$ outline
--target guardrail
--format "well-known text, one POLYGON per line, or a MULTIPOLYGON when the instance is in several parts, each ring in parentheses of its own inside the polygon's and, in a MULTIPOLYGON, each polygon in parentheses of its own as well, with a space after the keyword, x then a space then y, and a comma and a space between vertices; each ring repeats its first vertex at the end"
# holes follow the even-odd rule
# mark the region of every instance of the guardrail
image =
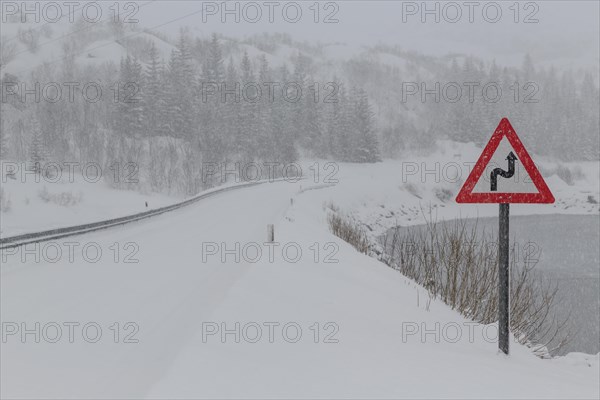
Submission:
POLYGON ((155 216, 184 207, 204 199, 227 191, 254 186, 270 182, 280 181, 278 180, 267 180, 269 181, 250 182, 218 189, 209 192, 203 193, 195 197, 182 202, 159 208, 144 212, 122 217, 69 227, 53 229, 40 232, 30 233, 4 238, 0 238, 0 249, 5 249, 12 248, 32 243, 41 242, 100 230, 141 220, 147 218, 155 216))

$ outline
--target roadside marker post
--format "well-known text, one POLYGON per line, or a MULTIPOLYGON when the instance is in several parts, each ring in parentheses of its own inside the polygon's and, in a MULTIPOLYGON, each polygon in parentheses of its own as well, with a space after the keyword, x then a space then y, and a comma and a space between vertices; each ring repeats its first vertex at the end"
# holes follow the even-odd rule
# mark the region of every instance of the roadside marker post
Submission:
POLYGON ((273 224, 268 224, 267 227, 267 242, 272 243, 273 243, 275 239, 274 226, 273 224))
POLYGON ((545 204, 555 203, 554 197, 524 146, 507 118, 503 118, 483 151, 456 198, 457 203, 499 203, 498 262, 499 273, 498 330, 498 339, 499 349, 505 354, 509 355, 510 293, 509 254, 509 223, 510 203, 545 204))

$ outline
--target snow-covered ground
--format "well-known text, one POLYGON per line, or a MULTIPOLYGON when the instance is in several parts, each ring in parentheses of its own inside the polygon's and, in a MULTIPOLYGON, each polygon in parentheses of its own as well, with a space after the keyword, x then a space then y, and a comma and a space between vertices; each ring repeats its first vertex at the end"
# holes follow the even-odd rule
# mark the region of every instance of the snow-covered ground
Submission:
POLYGON ((28 175, 24 178, 17 174, 17 179, 4 178, 1 185, 3 205, 1 215, 0 236, 4 237, 87 223, 139 213, 181 201, 181 199, 158 194, 143 194, 135 191, 113 189, 105 181, 94 178, 85 178, 78 172, 69 175, 65 174, 58 182, 44 177, 28 175))
MULTIPOLYGON (((376 164, 359 164, 337 163, 338 172, 333 176, 339 180, 323 200, 333 203, 368 226, 373 235, 380 235, 395 226, 405 226, 423 224, 427 219, 448 220, 457 218, 490 217, 498 215, 498 206, 494 204, 456 204, 455 197, 483 150, 475 145, 444 141, 439 141, 435 149, 427 154, 405 154, 401 160, 389 160, 376 164)), ((598 215, 600 211, 600 162, 587 162, 557 163, 532 154, 533 159, 556 199, 555 205, 511 204, 511 215, 558 214, 598 215), (565 182, 567 173, 571 175, 570 182, 565 182), (562 178, 556 171, 562 169, 562 178)))
POLYGON ((429 298, 425 290, 372 258, 362 255, 328 232, 323 201, 342 203, 348 194, 341 186, 315 184, 279 182, 226 192, 186 208, 144 221, 68 239, 79 243, 72 260, 65 255, 52 263, 47 254, 38 263, 30 254, 23 263, 21 254, 7 255, 2 264, 1 295, 3 339, 1 355, 2 397, 9 398, 243 398, 304 398, 308 397, 379 398, 453 397, 466 398, 599 398, 599 355, 570 354, 566 357, 543 361, 515 342, 510 356, 498 355, 494 327, 474 326, 444 304, 429 298), (275 245, 272 260, 264 243, 267 224, 275 224, 275 245), (96 262, 79 250, 90 242, 104 251, 96 262), (115 244, 122 249, 133 242, 133 248, 115 254, 115 244), (257 259, 256 246, 263 250, 257 259), (68 327, 74 329, 71 342, 68 327))

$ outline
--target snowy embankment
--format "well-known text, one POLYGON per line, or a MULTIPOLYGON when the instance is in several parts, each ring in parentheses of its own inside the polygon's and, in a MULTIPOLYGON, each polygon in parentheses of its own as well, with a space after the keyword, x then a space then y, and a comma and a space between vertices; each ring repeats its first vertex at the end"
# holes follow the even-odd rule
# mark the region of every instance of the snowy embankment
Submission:
POLYGON ((4 177, 1 184, 2 192, 2 201, 0 231, 0 236, 5 237, 88 223, 125 216, 154 209, 181 201, 181 199, 158 194, 144 194, 134 191, 113 189, 103 180, 85 179, 79 174, 62 177, 59 181, 39 176, 29 175, 25 177, 18 176, 14 179, 4 177))
MULTIPOLYGON (((350 213, 359 221, 367 225, 373 236, 381 235, 391 227, 423 224, 428 220, 451 220, 457 218, 498 217, 498 206, 493 204, 456 204, 455 197, 481 153, 482 149, 472 144, 439 141, 435 150, 425 155, 406 154, 399 160, 387 160, 381 163, 370 165, 338 163, 339 171, 335 176, 339 181, 329 193, 331 198, 324 197, 324 201, 332 201, 344 211, 350 213)), ((600 162, 556 162, 531 154, 556 199, 556 204, 542 205, 515 204, 511 206, 511 215, 557 214, 597 215, 600 211, 600 162)))
POLYGON ((360 254, 328 231, 323 201, 341 203, 348 194, 341 186, 317 185, 320 189, 310 190, 307 182, 278 182, 227 192, 177 211, 141 222, 78 237, 80 242, 94 242, 103 249, 114 248, 114 244, 137 243, 136 263, 123 263, 110 252, 92 264, 76 250, 74 261, 63 259, 51 263, 10 255, 2 271, 1 290, 2 323, 15 323, 9 328, 34 330, 35 322, 41 323, 40 343, 34 343, 34 334, 12 333, 2 345, 2 397, 103 398, 299 398, 319 397, 354 398, 427 398, 438 397, 477 398, 599 398, 599 356, 576 354, 550 360, 539 359, 523 346, 513 342, 511 356, 498 355, 494 327, 472 324, 438 300, 430 299, 425 290, 374 259, 360 254), (275 245, 272 259, 268 247, 263 244, 269 223, 275 224, 275 245), (94 322, 104 332, 97 341, 94 327, 82 336, 82 326, 94 322), (51 322, 63 327, 63 335, 53 344, 56 326, 43 330, 51 322), (76 323, 72 343, 63 323, 76 323), (255 245, 263 250, 259 257, 255 245))

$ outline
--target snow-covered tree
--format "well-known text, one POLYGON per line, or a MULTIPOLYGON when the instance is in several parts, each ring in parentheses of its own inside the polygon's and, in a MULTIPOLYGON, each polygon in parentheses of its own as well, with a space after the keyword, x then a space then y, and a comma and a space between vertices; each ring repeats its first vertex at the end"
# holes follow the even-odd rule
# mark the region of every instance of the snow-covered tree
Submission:
POLYGON ((46 162, 48 156, 44 139, 41 127, 39 122, 36 117, 31 120, 30 132, 31 130, 31 140, 29 148, 29 161, 33 169, 38 173, 40 173, 43 167, 44 162, 46 162))

